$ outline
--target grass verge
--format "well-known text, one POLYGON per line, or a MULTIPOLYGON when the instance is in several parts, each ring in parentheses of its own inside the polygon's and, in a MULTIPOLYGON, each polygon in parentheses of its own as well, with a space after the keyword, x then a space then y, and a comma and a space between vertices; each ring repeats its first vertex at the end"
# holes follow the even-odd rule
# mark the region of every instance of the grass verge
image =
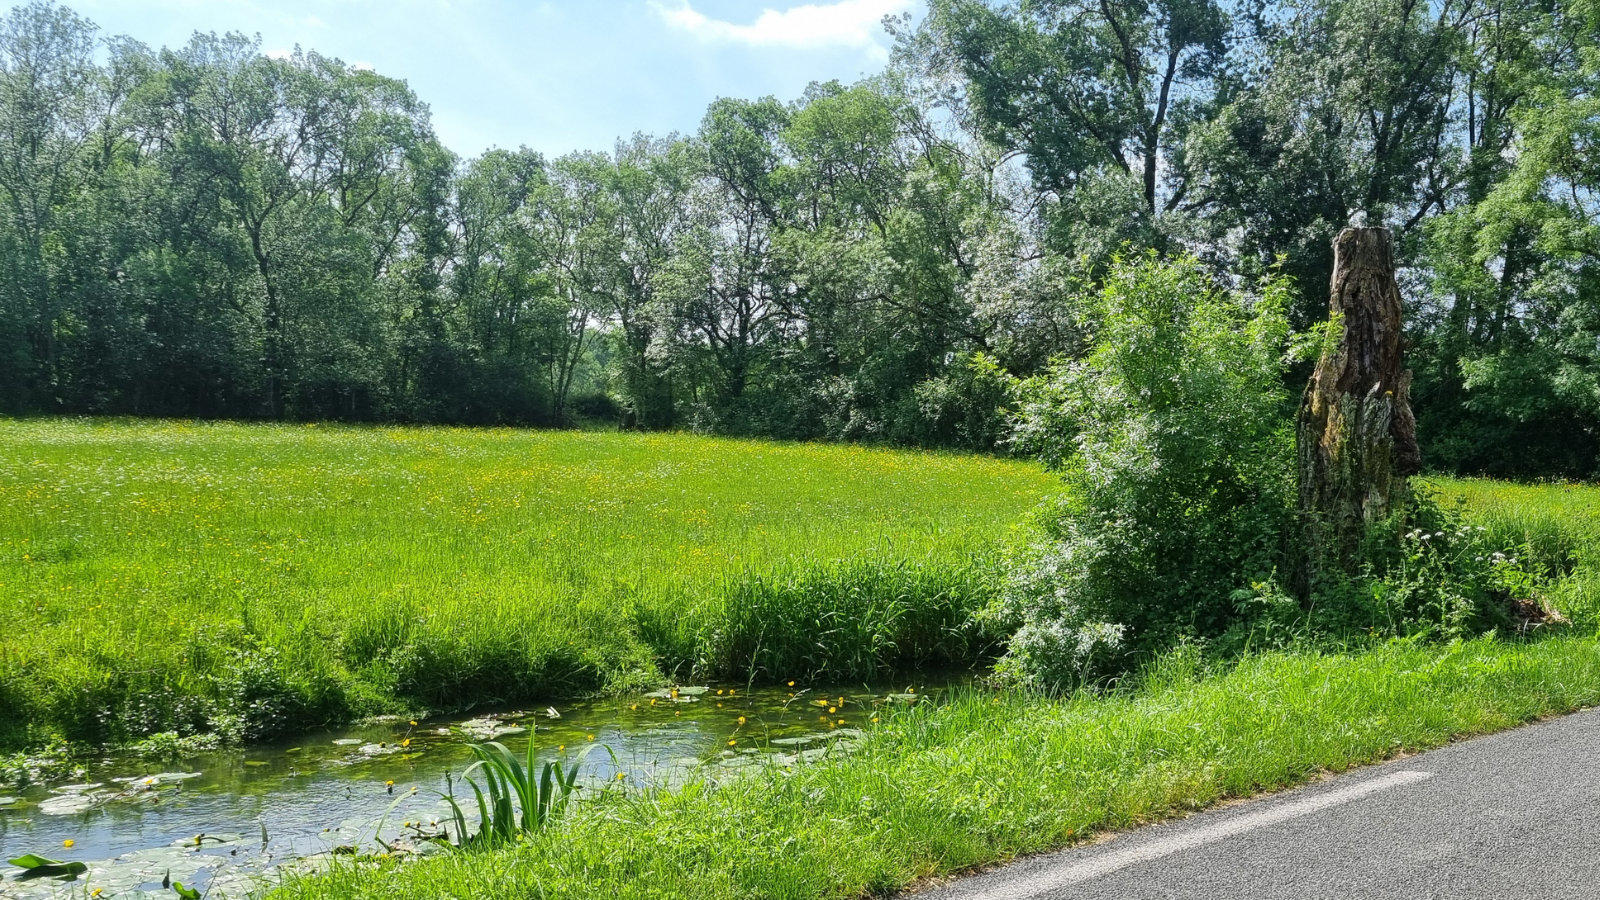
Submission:
POLYGON ((1141 687, 1122 694, 1062 701, 971 694, 946 707, 909 710, 886 719, 855 755, 789 770, 773 769, 668 793, 643 793, 588 805, 561 825, 514 850, 445 856, 409 863, 355 863, 281 886, 272 900, 323 898, 595 897, 806 900, 882 896, 930 877, 991 864, 1238 797, 1293 785, 1315 777, 1600 703, 1600 639, 1571 633, 1529 642, 1470 641, 1434 648, 1397 643, 1353 654, 1277 653, 1251 657, 1226 670, 1206 675, 1196 653, 1178 652, 1144 674, 1141 687))

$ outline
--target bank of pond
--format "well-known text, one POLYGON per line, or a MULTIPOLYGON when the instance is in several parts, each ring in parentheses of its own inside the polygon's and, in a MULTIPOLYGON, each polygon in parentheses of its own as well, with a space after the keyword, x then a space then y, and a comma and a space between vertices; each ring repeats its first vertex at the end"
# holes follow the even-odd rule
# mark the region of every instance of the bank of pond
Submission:
POLYGON ((944 679, 889 687, 719 684, 675 686, 629 696, 417 720, 386 718, 346 729, 302 735, 287 743, 184 753, 184 741, 171 741, 172 752, 158 755, 160 741, 129 752, 45 765, 34 783, 0 790, 0 859, 51 863, 33 868, 0 867, 0 897, 30 900, 92 893, 97 897, 173 897, 185 890, 236 897, 260 891, 289 875, 316 873, 342 857, 421 855, 443 851, 458 841, 451 796, 468 812, 471 828, 478 825, 469 778, 473 743, 499 742, 522 758, 532 741, 535 759, 578 766, 577 802, 605 794, 672 788, 691 778, 724 780, 756 767, 794 768, 849 753, 889 709, 934 701, 958 682, 944 679))

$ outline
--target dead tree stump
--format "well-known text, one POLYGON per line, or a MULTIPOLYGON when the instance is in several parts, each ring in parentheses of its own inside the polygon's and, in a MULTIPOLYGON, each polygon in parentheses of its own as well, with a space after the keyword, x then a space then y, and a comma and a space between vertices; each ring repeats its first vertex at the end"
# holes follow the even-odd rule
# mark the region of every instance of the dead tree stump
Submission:
POLYGON ((1304 525, 1301 582, 1308 589, 1319 571, 1334 569, 1351 575, 1359 564, 1359 549, 1368 524, 1385 517, 1405 498, 1406 479, 1419 471, 1420 457, 1409 399, 1411 372, 1404 368, 1401 304, 1394 272, 1391 233, 1385 228, 1346 228, 1335 239, 1330 303, 1338 343, 1323 353, 1305 391, 1297 422, 1299 503, 1304 525))

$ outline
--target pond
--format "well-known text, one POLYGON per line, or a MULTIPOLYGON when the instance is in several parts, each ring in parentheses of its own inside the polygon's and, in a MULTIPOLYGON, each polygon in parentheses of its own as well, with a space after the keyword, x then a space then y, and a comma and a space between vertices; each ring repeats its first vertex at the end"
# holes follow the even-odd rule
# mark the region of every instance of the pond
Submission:
MULTIPOLYGON (((619 784, 629 790, 671 786, 699 771, 726 775, 757 765, 796 765, 850 749, 884 706, 937 695, 946 685, 901 686, 897 689, 711 686, 680 687, 646 694, 416 722, 386 721, 301 737, 291 742, 154 762, 124 756, 84 762, 70 780, 0 791, 0 861, 31 854, 67 863, 82 862, 88 869, 68 883, 54 878, 27 879, 21 869, 0 862, 0 898, 115 897, 174 897, 175 881, 213 897, 243 895, 291 872, 314 870, 341 854, 379 852, 385 844, 411 853, 436 851, 439 845, 424 839, 448 828, 448 805, 440 793, 471 796, 459 779, 472 760, 469 741, 500 740, 521 757, 532 739, 540 758, 579 762, 582 782, 590 789, 619 784)), ((476 806, 463 803, 472 825, 476 806)))

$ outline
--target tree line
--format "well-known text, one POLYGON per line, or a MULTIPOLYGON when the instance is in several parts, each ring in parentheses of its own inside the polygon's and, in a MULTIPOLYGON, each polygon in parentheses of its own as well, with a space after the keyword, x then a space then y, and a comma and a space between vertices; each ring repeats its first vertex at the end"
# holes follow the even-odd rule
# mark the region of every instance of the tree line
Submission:
POLYGON ((308 51, 270 57, 248 36, 197 34, 183 48, 154 50, 47 1, 13 9, 0 26, 0 412, 568 425, 599 418, 625 426, 1003 450, 1021 381, 1089 351, 1099 324, 1088 297, 1120 256, 1190 253, 1233 287, 1275 270, 1293 281, 1289 320, 1302 330, 1326 317, 1331 236, 1353 220, 1393 229, 1408 317, 1407 349, 1425 466, 1500 474, 1592 474, 1600 464, 1600 98, 1600 3, 1595 0, 931 0, 925 17, 885 20, 896 46, 887 71, 856 84, 816 83, 797 99, 717 99, 694 134, 622 139, 613 150, 548 158, 523 148, 461 159, 439 143, 425 106, 403 82, 308 51))

